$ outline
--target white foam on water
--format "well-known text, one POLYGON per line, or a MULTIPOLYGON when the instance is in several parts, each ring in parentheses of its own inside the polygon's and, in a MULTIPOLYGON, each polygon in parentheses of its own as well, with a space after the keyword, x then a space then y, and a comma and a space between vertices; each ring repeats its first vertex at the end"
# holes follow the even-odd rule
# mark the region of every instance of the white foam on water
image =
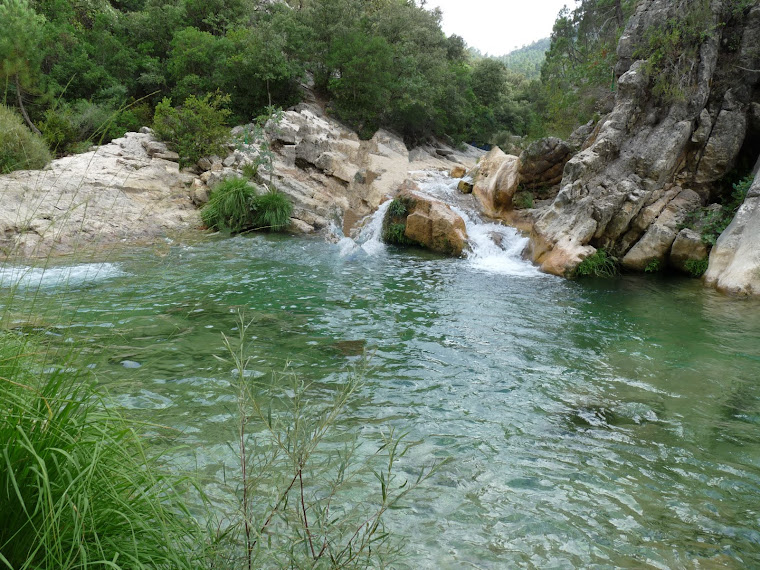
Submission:
POLYGON ((0 267, 0 288, 7 288, 16 287, 24 289, 56 288, 86 285, 114 278, 128 275, 117 263, 90 263, 71 266, 67 266, 40 268, 25 266, 6 266, 0 267))
POLYGON ((374 213, 370 215, 368 220, 362 228, 358 236, 354 239, 347 237, 342 238, 337 244, 340 252, 341 257, 347 258, 359 255, 376 256, 382 253, 386 250, 386 245, 381 241, 383 219, 392 200, 388 200, 379 206, 379 207, 374 213))
POLYGON ((421 192, 446 203, 464 220, 470 248, 466 255, 471 268, 491 273, 530 277, 540 277, 545 275, 522 256, 529 240, 513 228, 499 223, 483 221, 475 209, 473 196, 464 197, 456 188, 458 181, 437 173, 428 174, 419 184, 421 192), (473 206, 467 205, 467 202, 473 202, 473 206))

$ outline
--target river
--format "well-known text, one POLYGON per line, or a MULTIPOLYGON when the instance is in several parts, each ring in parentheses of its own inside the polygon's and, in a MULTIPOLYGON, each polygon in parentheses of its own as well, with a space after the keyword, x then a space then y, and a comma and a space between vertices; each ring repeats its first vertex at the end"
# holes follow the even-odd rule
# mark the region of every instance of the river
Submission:
MULTIPOLYGON (((334 244, 319 239, 260 234, 233 238, 211 237, 199 243, 129 250, 106 262, 51 267, 46 271, 5 268, 0 275, 2 286, 17 285, 13 310, 37 313, 37 324, 61 346, 73 346, 116 402, 133 418, 177 429, 175 444, 190 445, 173 459, 211 479, 234 467, 235 401, 231 365, 214 357, 224 355, 221 333, 234 334, 239 312, 252 322, 250 375, 265 376, 288 367, 306 380, 330 386, 359 364, 363 350, 370 355, 363 385, 341 422, 362 440, 374 441, 388 425, 405 432, 414 445, 400 467, 411 474, 434 459, 452 459, 386 519, 390 530, 407 539, 405 563, 410 568, 760 568, 760 302, 720 296, 694 280, 660 276, 627 276, 606 280, 567 281, 541 274, 518 256, 525 241, 511 229, 482 223, 463 209, 474 248, 468 259, 449 259, 419 251, 387 248, 377 241, 378 219, 372 220, 359 238, 334 244)), ((450 182, 432 177, 423 186, 438 197, 454 196, 450 182)))

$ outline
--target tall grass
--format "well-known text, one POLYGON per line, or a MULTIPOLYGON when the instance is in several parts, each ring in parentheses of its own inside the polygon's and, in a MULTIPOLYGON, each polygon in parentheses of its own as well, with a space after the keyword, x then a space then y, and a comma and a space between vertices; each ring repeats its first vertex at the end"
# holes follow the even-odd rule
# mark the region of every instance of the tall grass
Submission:
POLYGON ((40 136, 36 135, 22 122, 22 118, 16 113, 0 103, 0 175, 21 169, 42 169, 52 158, 45 142, 40 136))
POLYGON ((239 459, 238 496, 239 508, 226 535, 230 546, 215 565, 223 563, 232 568, 383 568, 401 555, 400 542, 383 526, 385 512, 397 506, 446 462, 433 463, 409 477, 399 474, 398 462, 413 447, 391 429, 368 449, 368 444, 359 444, 355 435, 341 428, 340 421, 361 385, 362 374, 352 374, 342 383, 332 386, 330 397, 292 373, 274 374, 270 382, 253 380, 246 372, 250 359, 246 345, 250 325, 241 315, 236 339, 223 338, 231 363, 237 371, 238 410, 237 450, 239 459))
POLYGON ((118 569, 167 569, 197 568, 202 565, 203 543, 198 526, 179 498, 178 481, 158 474, 136 434, 101 398, 95 389, 67 361, 49 362, 40 359, 34 345, 4 331, 0 336, 0 483, 0 568, 27 569, 107 568, 118 569))
POLYGON ((252 230, 264 230, 279 231, 284 229, 289 223, 292 210, 292 204, 286 195, 274 189, 270 189, 262 194, 257 194, 256 188, 243 178, 228 178, 214 188, 207 203, 201 212, 202 222, 209 228, 236 233, 252 230))

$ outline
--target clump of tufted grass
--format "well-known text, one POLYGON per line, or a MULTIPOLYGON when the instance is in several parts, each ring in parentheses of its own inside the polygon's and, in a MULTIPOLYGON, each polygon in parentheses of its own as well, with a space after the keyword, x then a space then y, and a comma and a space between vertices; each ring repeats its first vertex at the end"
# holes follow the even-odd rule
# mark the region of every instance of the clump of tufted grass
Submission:
POLYGON ((599 277, 608 278, 613 277, 619 274, 618 263, 618 259, 610 255, 603 249, 598 249, 596 252, 586 258, 578 265, 573 273, 573 277, 599 277))
POLYGON ((198 526, 178 496, 177 487, 181 482, 159 474, 143 449, 139 438, 123 419, 107 407, 97 391, 76 372, 71 362, 50 356, 15 333, 0 331, 0 526, 0 568, 20 570, 32 569, 107 568, 115 569, 191 569, 203 564, 202 541, 198 526))
POLYGON ((286 195, 272 187, 263 194, 253 198, 251 205, 254 215, 254 229, 264 229, 272 231, 279 231, 283 230, 288 226, 293 207, 290 201, 286 195))
POLYGON ((292 204, 284 194, 274 189, 270 189, 262 194, 258 194, 256 188, 243 178, 229 178, 222 182, 213 189, 209 201, 201 212, 202 221, 208 228, 235 233, 264 229, 274 231, 281 231, 288 225, 292 211, 292 204))

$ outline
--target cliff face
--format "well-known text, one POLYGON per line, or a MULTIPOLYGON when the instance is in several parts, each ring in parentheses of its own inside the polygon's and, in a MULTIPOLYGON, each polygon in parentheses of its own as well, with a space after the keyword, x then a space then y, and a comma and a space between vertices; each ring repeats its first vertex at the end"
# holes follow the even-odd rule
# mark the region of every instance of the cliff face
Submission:
MULTIPOLYGON (((653 262, 668 264, 676 238, 685 238, 683 225, 690 213, 715 200, 720 181, 739 163, 756 160, 760 150, 760 19, 760 6, 729 0, 643 0, 628 24, 618 46, 618 88, 614 110, 601 120, 586 147, 566 164, 557 198, 537 219, 532 232, 531 257, 547 272, 567 276, 585 257, 601 248, 621 259, 624 268, 642 270, 653 262), (636 58, 657 43, 652 33, 666 33, 676 25, 690 25, 695 32, 689 61, 679 60, 677 69, 658 72, 652 64, 636 58), (678 90, 679 96, 662 96, 678 90)), ((711 262, 710 279, 717 280, 718 265, 711 262)), ((760 224, 760 220, 745 213, 740 217, 760 224)), ((760 260, 756 260, 757 279, 760 283, 760 260)), ((715 247, 714 257, 723 248, 715 247)))

